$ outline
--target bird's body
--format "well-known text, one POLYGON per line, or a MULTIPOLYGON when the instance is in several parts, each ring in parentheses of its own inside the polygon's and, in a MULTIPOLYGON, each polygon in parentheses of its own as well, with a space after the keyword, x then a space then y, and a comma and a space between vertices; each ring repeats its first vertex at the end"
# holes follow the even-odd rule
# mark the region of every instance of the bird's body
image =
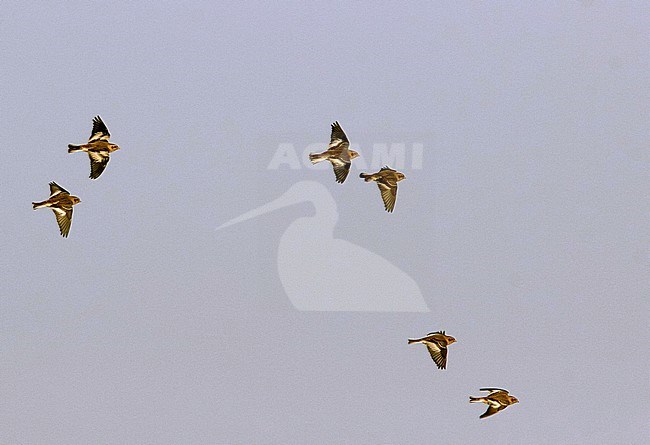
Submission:
POLYGON ((88 143, 79 145, 68 144, 68 153, 83 152, 87 152, 89 156, 91 165, 91 170, 90 179, 97 179, 102 173, 106 167, 110 159, 110 153, 120 149, 118 145, 109 142, 110 134, 106 126, 99 115, 93 119, 93 128, 88 143))
POLYGON ((438 332, 433 332, 422 338, 416 339, 408 339, 408 344, 419 343, 425 344, 434 362, 435 362, 439 369, 446 369, 447 355, 447 347, 451 344, 456 342, 455 338, 445 334, 445 331, 436 331, 438 332))
POLYGON ((362 173, 360 175, 366 182, 375 181, 379 187, 386 212, 393 212, 397 195, 397 183, 405 179, 405 175, 402 173, 385 166, 375 173, 370 174, 362 173))
POLYGON ((351 160, 359 156, 357 152, 349 149, 349 142, 344 132, 338 122, 334 122, 332 125, 331 140, 327 150, 321 153, 312 153, 309 155, 310 161, 314 164, 327 160, 331 163, 338 183, 343 183, 347 177, 351 166, 351 160))
POLYGON ((489 392, 488 396, 480 397, 474 397, 470 396, 470 403, 484 403, 488 405, 487 410, 479 417, 482 419, 495 414, 511 405, 519 402, 517 398, 513 396, 511 396, 507 390, 498 388, 481 388, 480 390, 489 392))
POLYGON ((73 206, 81 202, 78 197, 70 195, 68 191, 59 186, 54 182, 49 182, 51 196, 47 200, 40 202, 32 202, 33 208, 34 210, 47 207, 52 209, 55 215, 62 236, 67 237, 69 233, 72 220, 73 210, 73 206))

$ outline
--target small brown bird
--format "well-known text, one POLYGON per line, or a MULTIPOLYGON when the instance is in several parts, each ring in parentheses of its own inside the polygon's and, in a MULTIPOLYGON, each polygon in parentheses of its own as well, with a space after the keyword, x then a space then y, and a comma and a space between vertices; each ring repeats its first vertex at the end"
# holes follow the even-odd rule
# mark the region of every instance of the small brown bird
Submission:
POLYGON ((372 181, 376 181, 380 191, 387 212, 392 212, 395 205, 397 194, 397 183, 405 179, 405 175, 402 173, 385 166, 375 173, 371 174, 361 173, 359 177, 363 178, 366 182, 372 181))
POLYGON ((497 388, 481 388, 480 391, 489 391, 488 395, 484 397, 469 397, 471 403, 484 403, 488 405, 487 411, 480 416, 481 419, 491 416, 513 404, 520 402, 516 397, 509 395, 508 390, 497 388))
POLYGON ((109 142, 110 134, 106 126, 99 115, 93 118, 93 128, 87 144, 78 145, 68 144, 68 153, 82 152, 87 152, 90 159, 91 168, 90 179, 97 179, 102 173, 106 167, 110 159, 109 154, 121 148, 117 145, 109 142))
POLYGON ((347 178, 351 165, 351 160, 359 156, 358 152, 349 149, 349 142, 344 132, 337 121, 330 125, 332 126, 331 136, 331 140, 327 150, 321 153, 312 153, 309 155, 310 161, 314 164, 322 161, 327 160, 332 164, 337 183, 343 183, 347 178))
POLYGON ((446 369, 447 355, 447 347, 451 344, 456 342, 455 338, 445 334, 445 331, 438 331, 427 334, 425 337, 417 339, 408 339, 408 344, 419 343, 425 344, 434 362, 435 362, 439 369, 446 369))
POLYGON ((58 185, 54 182, 49 182, 51 196, 47 200, 40 202, 32 202, 34 210, 41 208, 48 207, 52 209, 55 215, 62 236, 67 237, 69 233, 71 225, 73 213, 73 206, 81 202, 78 197, 70 195, 69 192, 58 185))

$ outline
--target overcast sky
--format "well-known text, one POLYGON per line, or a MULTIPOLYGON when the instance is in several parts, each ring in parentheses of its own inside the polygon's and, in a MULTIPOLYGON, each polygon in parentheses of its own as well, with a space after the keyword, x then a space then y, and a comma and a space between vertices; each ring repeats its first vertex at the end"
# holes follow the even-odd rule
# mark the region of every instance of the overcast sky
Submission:
MULTIPOLYGON (((649 434, 650 210, 649 201, 650 7, 648 2, 593 1, 545 2, 310 2, 249 2, 4 2, 0 14, 0 174, 5 215, 0 222, 0 444, 418 444, 423 443, 642 444, 649 434), (291 259, 319 258, 322 250, 300 251, 302 244, 289 230, 296 221, 321 224, 319 207, 330 199, 329 216, 336 222, 321 236, 382 258, 418 289, 429 312, 301 310, 292 298, 310 277, 281 267, 291 259), (403 144, 406 159, 394 214, 384 212, 377 187, 359 180, 357 164, 344 185, 336 184, 331 170, 306 168, 304 151, 329 141, 329 124, 337 119, 368 165, 383 144, 403 144), (120 149, 98 181, 90 181, 87 155, 67 153, 67 144, 86 141, 95 115, 101 115, 120 149), (30 202, 47 198, 52 179, 80 198, 68 240, 60 237, 51 210, 32 211, 30 202), (220 230, 215 228, 306 183, 323 192, 317 196, 220 230), (447 370, 437 370, 423 345, 407 346, 406 340, 441 328, 459 341, 450 347, 447 370), (506 387, 521 402, 488 419, 477 419, 486 407, 467 403, 484 386, 506 387), (293 149, 301 163, 271 164, 279 149, 288 161, 293 149), (421 164, 410 162, 421 146, 421 164)), ((355 273, 344 267, 340 277, 371 277, 376 268, 357 260, 355 273)), ((358 258, 342 248, 341 260, 358 258)))

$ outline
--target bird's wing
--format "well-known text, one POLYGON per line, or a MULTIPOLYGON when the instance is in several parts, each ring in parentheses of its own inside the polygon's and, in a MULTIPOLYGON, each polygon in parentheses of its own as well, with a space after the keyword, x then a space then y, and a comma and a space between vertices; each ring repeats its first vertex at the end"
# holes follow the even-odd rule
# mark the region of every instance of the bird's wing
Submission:
POLYGON ((60 193, 69 194, 69 192, 61 187, 57 184, 55 182, 51 182, 49 183, 50 189, 50 198, 60 193))
POLYGON ((93 118, 93 126, 90 138, 89 137, 89 142, 93 142, 101 140, 108 141, 110 137, 110 134, 106 126, 99 115, 93 118))
POLYGON ((446 364, 447 348, 441 348, 435 343, 426 342, 427 348, 434 362, 435 362, 439 369, 446 369, 446 364))
POLYGON ((492 405, 488 405, 488 407, 486 411, 480 416, 480 420, 481 419, 491 416, 504 409, 507 406, 501 405, 497 406, 499 407, 495 407, 492 405))
POLYGON ((377 184, 381 193, 382 198, 385 206, 385 210, 389 212, 393 211, 395 205, 397 193, 397 184, 391 185, 382 179, 377 180, 377 184))
POLYGON ((507 394, 508 394, 508 390, 503 389, 499 388, 480 388, 480 391, 486 391, 492 393, 499 392, 503 392, 507 394))
POLYGON ((63 237, 67 237, 69 233, 71 225, 73 211, 72 208, 66 210, 56 207, 51 207, 54 213, 58 224, 60 229, 60 232, 63 237))
POLYGON ((332 128, 331 136, 331 140, 328 148, 332 148, 341 146, 342 147, 349 148, 349 142, 344 132, 337 121, 330 125, 332 128))
POLYGON ((106 167, 110 159, 108 152, 102 152, 88 151, 89 159, 90 157, 91 172, 89 177, 92 179, 97 179, 102 173, 106 167))
POLYGON ((335 174, 336 180, 339 183, 343 183, 346 179, 350 171, 351 163, 349 160, 346 162, 340 159, 330 158, 331 163, 335 174))

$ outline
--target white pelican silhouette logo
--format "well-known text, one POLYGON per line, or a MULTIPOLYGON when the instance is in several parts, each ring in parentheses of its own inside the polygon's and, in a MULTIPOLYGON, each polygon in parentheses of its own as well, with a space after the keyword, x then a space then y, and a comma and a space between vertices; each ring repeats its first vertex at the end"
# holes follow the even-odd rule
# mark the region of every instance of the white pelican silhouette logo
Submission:
POLYGON ((217 230, 251 219, 281 208, 306 201, 313 203, 316 211, 314 216, 298 218, 288 227, 280 239, 277 262, 279 277, 287 296, 296 309, 303 311, 372 311, 395 312, 429 312, 418 285, 410 276, 381 256, 347 241, 333 238, 333 231, 338 219, 337 204, 329 192, 322 184, 312 181, 301 181, 290 187, 281 197, 221 225, 217 230))

